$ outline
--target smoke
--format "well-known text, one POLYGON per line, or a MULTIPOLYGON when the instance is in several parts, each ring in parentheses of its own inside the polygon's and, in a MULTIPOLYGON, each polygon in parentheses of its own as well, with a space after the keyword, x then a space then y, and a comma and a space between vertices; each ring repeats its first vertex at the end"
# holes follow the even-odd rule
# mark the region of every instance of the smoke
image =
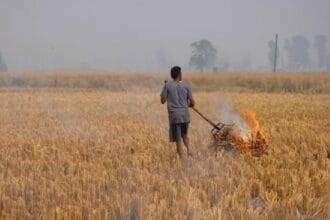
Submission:
POLYGON ((239 128, 240 136, 245 140, 247 140, 249 136, 249 127, 246 121, 241 117, 239 113, 234 110, 233 109, 230 103, 226 102, 220 106, 220 119, 222 123, 229 124, 235 124, 236 127, 239 128))

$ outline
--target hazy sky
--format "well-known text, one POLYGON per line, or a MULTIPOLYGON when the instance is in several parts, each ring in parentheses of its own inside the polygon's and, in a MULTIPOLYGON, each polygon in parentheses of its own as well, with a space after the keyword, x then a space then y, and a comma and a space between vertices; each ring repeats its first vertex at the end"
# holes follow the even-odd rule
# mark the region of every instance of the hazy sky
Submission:
POLYGON ((220 56, 234 63, 242 62, 250 57, 255 67, 268 65, 267 56, 267 41, 274 37, 274 33, 279 33, 281 40, 296 34, 302 34, 312 40, 315 34, 326 34, 330 39, 330 0, 177 0, 65 0, 0 0, 0 49, 6 59, 9 68, 13 70, 68 68, 77 68, 88 65, 92 68, 114 70, 129 70, 133 71, 154 70, 161 68, 156 58, 164 56, 169 65, 176 64, 187 66, 191 52, 190 43, 203 38, 209 39, 218 49, 220 56))

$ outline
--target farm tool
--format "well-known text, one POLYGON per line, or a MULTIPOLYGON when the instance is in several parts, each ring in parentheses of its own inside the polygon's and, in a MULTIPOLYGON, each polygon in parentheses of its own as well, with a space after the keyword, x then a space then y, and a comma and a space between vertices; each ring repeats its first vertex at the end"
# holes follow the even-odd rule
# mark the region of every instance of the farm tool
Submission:
POLYGON ((229 132, 234 126, 234 124, 225 124, 220 122, 216 123, 213 122, 204 115, 197 109, 193 107, 192 109, 207 122, 213 127, 211 131, 211 133, 215 141, 217 142, 217 146, 220 147, 225 147, 226 144, 227 146, 229 139, 229 132))

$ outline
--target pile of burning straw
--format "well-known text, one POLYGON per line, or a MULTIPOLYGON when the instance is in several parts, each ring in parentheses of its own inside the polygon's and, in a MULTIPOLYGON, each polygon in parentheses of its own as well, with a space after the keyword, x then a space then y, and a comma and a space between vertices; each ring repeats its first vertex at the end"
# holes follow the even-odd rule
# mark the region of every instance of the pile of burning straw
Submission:
POLYGON ((254 113, 250 111, 245 112, 242 117, 237 113, 227 109, 222 109, 221 119, 223 123, 219 123, 217 126, 221 128, 220 130, 215 128, 212 130, 212 134, 216 150, 233 150, 237 152, 246 153, 251 153, 252 156, 260 157, 267 154, 268 143, 260 128, 259 122, 257 121, 254 113))

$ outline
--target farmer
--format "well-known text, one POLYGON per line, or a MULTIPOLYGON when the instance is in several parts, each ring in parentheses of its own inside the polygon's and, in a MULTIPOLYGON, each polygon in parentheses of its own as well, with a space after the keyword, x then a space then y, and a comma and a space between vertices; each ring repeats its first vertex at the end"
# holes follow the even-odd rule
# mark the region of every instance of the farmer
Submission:
POLYGON ((192 96, 192 91, 190 86, 186 83, 182 81, 182 77, 181 68, 178 66, 174 66, 171 70, 171 77, 173 80, 169 82, 166 81, 161 93, 161 103, 164 104, 167 100, 167 104, 169 119, 169 134, 170 142, 176 142, 177 152, 181 159, 185 158, 184 154, 183 145, 184 144, 187 150, 188 156, 192 156, 192 152, 190 146, 188 133, 188 129, 190 121, 189 111, 189 107, 194 107, 195 102, 192 96))

